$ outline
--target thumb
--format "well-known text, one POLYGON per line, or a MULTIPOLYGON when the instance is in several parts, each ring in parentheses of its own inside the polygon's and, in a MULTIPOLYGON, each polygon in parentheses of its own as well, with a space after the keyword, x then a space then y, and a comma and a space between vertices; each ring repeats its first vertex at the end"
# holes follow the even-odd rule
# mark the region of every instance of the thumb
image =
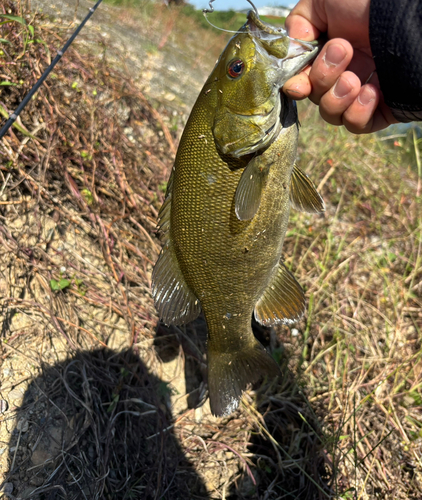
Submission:
POLYGON ((327 22, 319 14, 315 1, 311 0, 300 0, 298 4, 293 8, 286 20, 286 27, 290 37, 311 41, 317 39, 321 32, 327 32, 327 22))

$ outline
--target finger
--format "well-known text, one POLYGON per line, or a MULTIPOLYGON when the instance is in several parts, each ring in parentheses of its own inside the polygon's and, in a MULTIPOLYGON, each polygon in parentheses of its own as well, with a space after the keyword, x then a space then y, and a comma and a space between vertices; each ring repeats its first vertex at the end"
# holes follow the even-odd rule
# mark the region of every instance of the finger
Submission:
POLYGON ((354 73, 346 71, 340 76, 333 87, 322 97, 319 104, 320 108, 320 113, 323 119, 329 123, 335 125, 343 125, 342 117, 348 108, 352 105, 359 94, 361 88, 361 84, 359 78, 354 73))
POLYGON ((343 113, 343 123, 349 131, 356 134, 360 134, 374 132, 385 128, 396 121, 388 107, 384 104, 381 93, 378 87, 372 84, 363 85, 357 97, 348 109, 343 113))
POLYGON ((353 49, 348 41, 341 39, 333 39, 326 44, 312 66, 309 76, 312 87, 310 98, 315 104, 319 104, 321 98, 335 83, 341 74, 345 71, 353 56, 353 49))
POLYGON ((394 123, 399 123, 397 119, 395 119, 390 110, 387 106, 380 103, 374 114, 371 132, 375 132, 384 129, 394 123))
POLYGON ((318 38, 320 33, 327 30, 326 18, 324 21, 324 12, 319 9, 318 2, 314 2, 311 0, 300 0, 296 6, 292 10, 286 20, 286 27, 291 37, 307 40, 314 40, 318 38))
POLYGON ((309 96, 312 90, 311 83, 308 74, 310 69, 309 67, 307 73, 306 70, 291 78, 287 81, 283 87, 283 91, 290 97, 295 100, 301 100, 309 96))
POLYGON ((374 115, 379 102, 379 90, 373 84, 367 84, 362 87, 357 97, 354 101, 344 113, 343 116, 343 123, 349 131, 358 134, 367 133, 372 132, 374 115))

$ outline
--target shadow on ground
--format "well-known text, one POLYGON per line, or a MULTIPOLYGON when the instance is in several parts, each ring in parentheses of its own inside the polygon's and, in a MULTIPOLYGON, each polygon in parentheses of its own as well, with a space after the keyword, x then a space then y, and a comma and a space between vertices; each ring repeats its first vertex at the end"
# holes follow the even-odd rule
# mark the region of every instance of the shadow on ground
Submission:
MULTIPOLYGON (((291 356, 273 329, 264 327, 252 320, 254 335, 276 357, 282 372, 282 379, 277 383, 255 386, 257 404, 232 415, 230 420, 221 419, 213 426, 204 424, 202 437, 207 446, 207 452, 212 456, 214 449, 221 450, 218 445, 226 446, 238 452, 238 472, 228 479, 230 486, 225 490, 224 478, 220 479, 219 495, 212 498, 273 500, 277 499, 296 500, 319 500, 335 498, 335 459, 328 457, 338 439, 334 436, 328 437, 323 429, 324 409, 313 407, 306 395, 306 388, 301 386, 295 375, 288 367, 291 356), (243 440, 245 430, 247 438, 243 440)), ((165 362, 169 362, 180 356, 180 348, 183 352, 188 409, 194 408, 203 401, 204 391, 200 389, 206 386, 206 361, 203 354, 206 350, 206 324, 202 316, 185 327, 168 327, 158 324, 154 345, 158 356, 165 362)))
POLYGON ((169 499, 208 498, 202 483, 177 443, 171 431, 172 418, 166 403, 166 384, 149 372, 139 357, 131 350, 116 352, 106 349, 99 349, 91 352, 82 352, 62 363, 45 367, 42 374, 30 384, 18 413, 18 423, 12 434, 9 446, 9 471, 6 485, 14 485, 13 497, 38 500, 67 499, 169 499))

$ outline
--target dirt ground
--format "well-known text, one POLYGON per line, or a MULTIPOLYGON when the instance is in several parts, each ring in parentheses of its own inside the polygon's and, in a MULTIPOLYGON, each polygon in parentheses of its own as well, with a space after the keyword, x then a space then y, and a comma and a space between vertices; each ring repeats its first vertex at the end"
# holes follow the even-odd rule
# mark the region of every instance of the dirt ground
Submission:
MULTIPOLYGON (((0 409, 0 469, 1 499, 184 499, 188 498, 291 499, 359 498, 422 499, 421 473, 422 426, 420 314, 420 200, 412 194, 421 187, 412 172, 400 192, 385 191, 378 174, 390 159, 363 168, 365 155, 377 155, 377 146, 342 136, 342 153, 327 152, 336 133, 319 132, 311 111, 304 111, 300 120, 313 136, 300 158, 308 165, 328 204, 326 217, 293 216, 294 231, 286 236, 286 253, 307 293, 309 309, 306 318, 295 326, 271 330, 255 326, 255 333, 281 364, 284 376, 279 385, 256 387, 245 395, 240 409, 228 418, 218 419, 211 416, 206 391, 206 329, 202 318, 183 328, 166 327, 158 322, 150 291, 151 270, 161 248, 155 227, 177 145, 190 108, 224 43, 225 35, 193 30, 178 11, 145 4, 140 9, 120 9, 103 4, 22 116, 18 126, 0 143, 0 314, 1 326, 0 409), (378 192, 383 234, 391 245, 380 241, 373 193, 378 192), (364 258, 376 261, 371 270, 359 264, 364 258), (332 159, 348 173, 340 178, 332 159), (354 161, 363 169, 359 175, 348 164, 354 161), (346 215, 342 210, 345 205, 354 206, 346 215), (363 188, 359 176, 370 181, 363 188)), ((73 29, 72 19, 84 16, 89 3, 32 1, 30 5, 6 0, 0 8, 5 15, 24 16, 34 33, 19 21, 0 26, 5 65, 1 78, 15 85, 0 87, 0 105, 9 112, 14 109, 73 29)))

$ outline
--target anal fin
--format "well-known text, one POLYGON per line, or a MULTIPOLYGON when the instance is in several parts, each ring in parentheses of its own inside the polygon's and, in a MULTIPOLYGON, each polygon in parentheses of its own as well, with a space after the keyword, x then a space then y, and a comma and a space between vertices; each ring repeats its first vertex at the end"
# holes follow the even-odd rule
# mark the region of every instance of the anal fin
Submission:
POLYGON ((309 213, 320 213, 325 212, 325 204, 321 196, 317 191, 313 183, 310 178, 295 165, 294 166, 291 177, 290 198, 291 206, 296 210, 309 213))
POLYGON ((167 325, 182 325, 194 320, 200 314, 201 306, 199 301, 187 284, 180 269, 173 246, 170 240, 168 239, 161 252, 152 274, 152 295, 154 299, 155 306, 159 314, 160 319, 167 325))
POLYGON ((294 277, 280 261, 278 268, 269 285, 256 305, 254 312, 256 320, 263 325, 268 326, 281 323, 286 324, 293 323, 299 320, 303 315, 305 311, 305 298, 304 293, 301 287, 294 277))

